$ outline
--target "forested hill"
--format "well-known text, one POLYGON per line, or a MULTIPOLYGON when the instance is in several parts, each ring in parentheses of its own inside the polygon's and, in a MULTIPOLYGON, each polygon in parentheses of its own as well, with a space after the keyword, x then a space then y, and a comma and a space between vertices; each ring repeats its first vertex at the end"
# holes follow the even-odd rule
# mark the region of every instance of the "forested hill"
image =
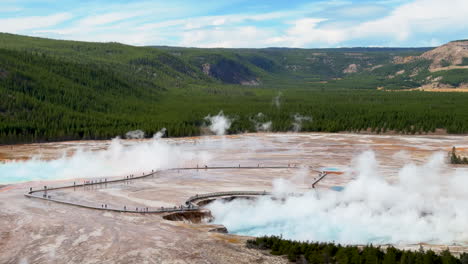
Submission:
POLYGON ((163 47, 154 47, 160 50, 166 51, 172 55, 186 60, 192 65, 203 70, 205 74, 227 83, 232 83, 248 85, 260 85, 272 81, 285 80, 289 83, 293 79, 302 82, 324 81, 342 78, 352 73, 362 72, 391 63, 396 56, 409 56, 421 54, 431 48, 352 48, 318 49, 269 48, 261 49, 210 49, 163 47))
MULTIPOLYGON (((390 92, 377 90, 377 87, 404 88, 420 85, 409 74, 401 74, 396 78, 388 78, 387 73, 421 64, 421 74, 432 74, 428 58, 417 59, 429 52, 427 48, 398 49, 394 48, 304 49, 269 48, 265 49, 206 49, 159 47, 136 47, 115 43, 93 43, 44 39, 0 33, 0 144, 78 139, 105 139, 124 135, 127 131, 140 129, 150 136, 165 126, 168 136, 184 136, 199 135, 207 114, 215 115, 221 110, 234 121, 228 133, 235 133, 258 130, 261 122, 272 122, 271 131, 288 131, 298 127, 293 124, 300 120, 302 131, 354 131, 370 129, 377 132, 392 130, 403 133, 420 133, 442 128, 452 133, 465 133, 468 129, 467 95, 459 93, 390 92), (403 62, 394 62, 399 58, 403 58, 403 62)), ((454 69, 459 71, 457 81, 463 84, 464 69, 454 69)), ((453 69, 445 69, 444 74, 451 73, 453 69)))

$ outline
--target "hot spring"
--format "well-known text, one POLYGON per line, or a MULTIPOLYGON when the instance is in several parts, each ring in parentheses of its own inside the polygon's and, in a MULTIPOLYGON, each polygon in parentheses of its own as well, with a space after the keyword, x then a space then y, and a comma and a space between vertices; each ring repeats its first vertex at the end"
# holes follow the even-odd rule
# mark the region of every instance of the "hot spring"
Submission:
POLYGON ((110 141, 94 142, 89 146, 83 147, 78 145, 74 151, 73 155, 67 155, 66 149, 57 150, 61 157, 53 159, 43 159, 40 155, 34 156, 27 160, 9 160, 5 162, 0 162, 0 184, 11 184, 20 182, 50 180, 58 180, 79 178, 112 177, 126 175, 139 172, 146 172, 156 169, 165 169, 173 167, 179 167, 191 161, 195 164, 203 162, 209 158, 209 153, 190 148, 186 146, 180 146, 171 141, 160 139, 161 135, 157 133, 154 138, 142 141, 130 141, 117 138, 110 141), (89 150, 93 148, 99 150, 89 150))
MULTIPOLYGON (((415 136, 389 136, 315 133, 262 133, 230 136, 210 136, 198 138, 164 139, 155 138, 151 140, 129 141, 117 139, 103 143, 88 142, 94 146, 78 150, 72 155, 64 154, 53 159, 43 159, 33 156, 25 160, 11 158, 0 164, 0 185, 29 181, 120 176, 134 173, 174 167, 203 165, 216 166, 287 166, 295 163, 302 169, 277 171, 266 170, 198 171, 161 175, 161 184, 151 185, 155 192, 166 194, 156 198, 170 204, 184 202, 186 198, 197 193, 224 191, 273 191, 274 199, 265 196, 255 200, 235 199, 229 202, 216 201, 208 205, 216 224, 224 225, 230 233, 250 236, 279 235, 289 239, 316 241, 333 241, 344 244, 410 244, 414 243, 447 244, 468 244, 468 191, 468 172, 466 168, 456 168, 447 164, 445 151, 453 146, 468 147, 468 138, 460 136, 419 137, 415 136), (337 167, 347 171, 342 175, 329 174, 312 190, 310 185, 317 176, 311 169, 334 171, 337 167), (290 197, 290 193, 301 194, 290 197)), ((31 146, 15 146, 12 152, 30 153, 31 146)), ((49 147, 59 154, 63 149, 58 143, 51 146, 42 144, 42 149, 49 147)), ((102 189, 101 194, 110 195, 102 189)))
MULTIPOLYGON (((394 182, 389 182, 378 170, 379 165, 373 151, 367 151, 358 156, 350 168, 348 176, 353 179, 339 192, 327 188, 310 190, 299 196, 289 196, 285 193, 278 192, 274 195, 285 199, 273 199, 269 197, 262 197, 254 201, 239 199, 228 202, 216 201, 208 206, 214 218, 214 223, 224 225, 230 233, 251 236, 280 235, 284 238, 305 241, 323 241, 345 244, 395 244, 400 245, 417 243, 444 244, 468 244, 468 193, 466 189, 468 185, 468 175, 466 171, 449 168, 445 163, 443 153, 434 154, 423 164, 417 165, 410 163, 401 167, 394 182)), ((282 179, 279 185, 292 184, 282 179)))

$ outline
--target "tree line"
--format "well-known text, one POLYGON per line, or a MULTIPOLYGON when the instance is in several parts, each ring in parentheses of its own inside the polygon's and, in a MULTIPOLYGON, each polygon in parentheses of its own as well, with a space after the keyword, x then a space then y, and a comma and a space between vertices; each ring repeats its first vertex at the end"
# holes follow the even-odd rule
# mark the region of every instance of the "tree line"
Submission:
MULTIPOLYGON (((157 49, 132 47, 118 44, 98 44, 15 38, 11 41, 0 42, 0 144, 8 144, 87 139, 109 139, 137 129, 144 130, 149 137, 166 127, 168 137, 196 136, 202 133, 200 128, 206 125, 204 116, 217 114, 221 109, 233 122, 229 134, 257 131, 254 121, 259 113, 263 114, 262 122, 272 121, 271 132, 293 131, 296 114, 306 117, 301 124, 301 131, 314 132, 329 132, 370 130, 375 133, 393 132, 412 134, 433 132, 437 129, 444 129, 449 133, 468 133, 468 94, 460 93, 391 92, 371 90, 379 84, 378 78, 356 75, 326 83, 308 82, 308 78, 273 71, 270 75, 261 75, 263 84, 257 87, 225 84, 209 78, 183 57, 176 57, 157 49), (283 93, 279 107, 271 103, 278 92, 283 93)), ((268 49, 256 55, 257 51, 251 50, 248 57, 258 64, 268 63, 255 56, 273 56, 268 49)), ((192 59, 206 56, 205 52, 188 50, 179 52, 194 52, 192 59)), ((383 54, 379 60, 388 60, 388 54, 383 54)))
POLYGON ((391 246, 384 248, 370 244, 362 247, 356 246, 347 246, 331 243, 307 242, 303 242, 287 240, 277 236, 265 236, 246 241, 246 247, 261 250, 269 250, 272 255, 287 256, 288 260, 292 262, 301 263, 319 264, 323 263, 330 264, 468 264, 468 253, 463 253, 457 257, 455 256, 447 249, 438 254, 431 250, 424 250, 421 246, 419 251, 401 250, 391 246))

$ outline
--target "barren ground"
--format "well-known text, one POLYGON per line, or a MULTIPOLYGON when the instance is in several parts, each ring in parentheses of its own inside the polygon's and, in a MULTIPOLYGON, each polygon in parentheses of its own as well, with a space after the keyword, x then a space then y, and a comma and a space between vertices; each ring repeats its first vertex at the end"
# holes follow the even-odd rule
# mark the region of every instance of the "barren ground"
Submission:
MULTIPOLYGON (((0 187, 0 263, 286 263, 285 258, 270 256, 262 252, 245 248, 245 237, 209 232, 214 227, 208 224, 195 224, 164 220, 161 215, 140 215, 129 213, 113 213, 68 206, 46 201, 25 198, 23 194, 31 187, 38 188, 44 185, 53 186, 74 182, 70 179, 44 182, 27 182, 0 187)), ((449 151, 453 145, 462 148, 468 147, 468 136, 412 136, 303 133, 299 134, 251 134, 231 136, 224 138, 219 137, 168 139, 168 143, 181 145, 189 149, 203 149, 213 154, 209 166, 225 166, 234 165, 251 166, 296 164, 300 166, 316 168, 325 167, 345 168, 358 153, 370 149, 374 150, 384 172, 391 182, 399 168, 408 161, 420 163, 437 151, 449 151)), ((254 190, 272 190, 272 180, 279 177, 293 178, 297 169, 265 170, 173 171, 162 172, 154 177, 135 181, 129 184, 110 184, 96 188, 59 191, 52 194, 66 199, 78 200, 92 204, 106 204, 110 206, 153 207, 178 205, 191 195, 219 191, 254 190)), ((82 141, 57 143, 4 146, 0 147, 0 159, 6 161, 16 159, 27 159, 39 154, 45 159, 54 159, 60 157, 64 151, 72 154, 78 146, 93 150, 106 149, 110 141, 82 141)), ((319 186, 324 188, 343 184, 350 180, 342 175, 330 175, 319 186)), ((296 182, 305 192, 317 174, 309 171, 306 177, 296 182)), ((462 251, 467 249, 460 246, 451 246, 452 251, 462 251)), ((418 245, 408 245, 409 248, 418 248, 418 245)), ((134 144, 138 141, 129 141, 125 144, 134 144)), ((433 245, 436 249, 446 247, 433 245)), ((185 164, 192 167, 197 164, 185 164)))

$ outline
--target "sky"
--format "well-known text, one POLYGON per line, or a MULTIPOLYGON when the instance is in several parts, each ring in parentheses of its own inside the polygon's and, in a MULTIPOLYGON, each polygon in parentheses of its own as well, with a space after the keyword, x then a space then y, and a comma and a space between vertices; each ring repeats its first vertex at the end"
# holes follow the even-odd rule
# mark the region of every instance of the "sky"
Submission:
POLYGON ((312 48, 372 46, 415 47, 440 45, 453 40, 468 39, 468 0, 331 0, 327 1, 279 0, 151 0, 0 0, 0 32, 59 39, 101 42, 119 42, 135 46, 156 45, 199 47, 252 48, 271 47, 289 47, 312 48))

